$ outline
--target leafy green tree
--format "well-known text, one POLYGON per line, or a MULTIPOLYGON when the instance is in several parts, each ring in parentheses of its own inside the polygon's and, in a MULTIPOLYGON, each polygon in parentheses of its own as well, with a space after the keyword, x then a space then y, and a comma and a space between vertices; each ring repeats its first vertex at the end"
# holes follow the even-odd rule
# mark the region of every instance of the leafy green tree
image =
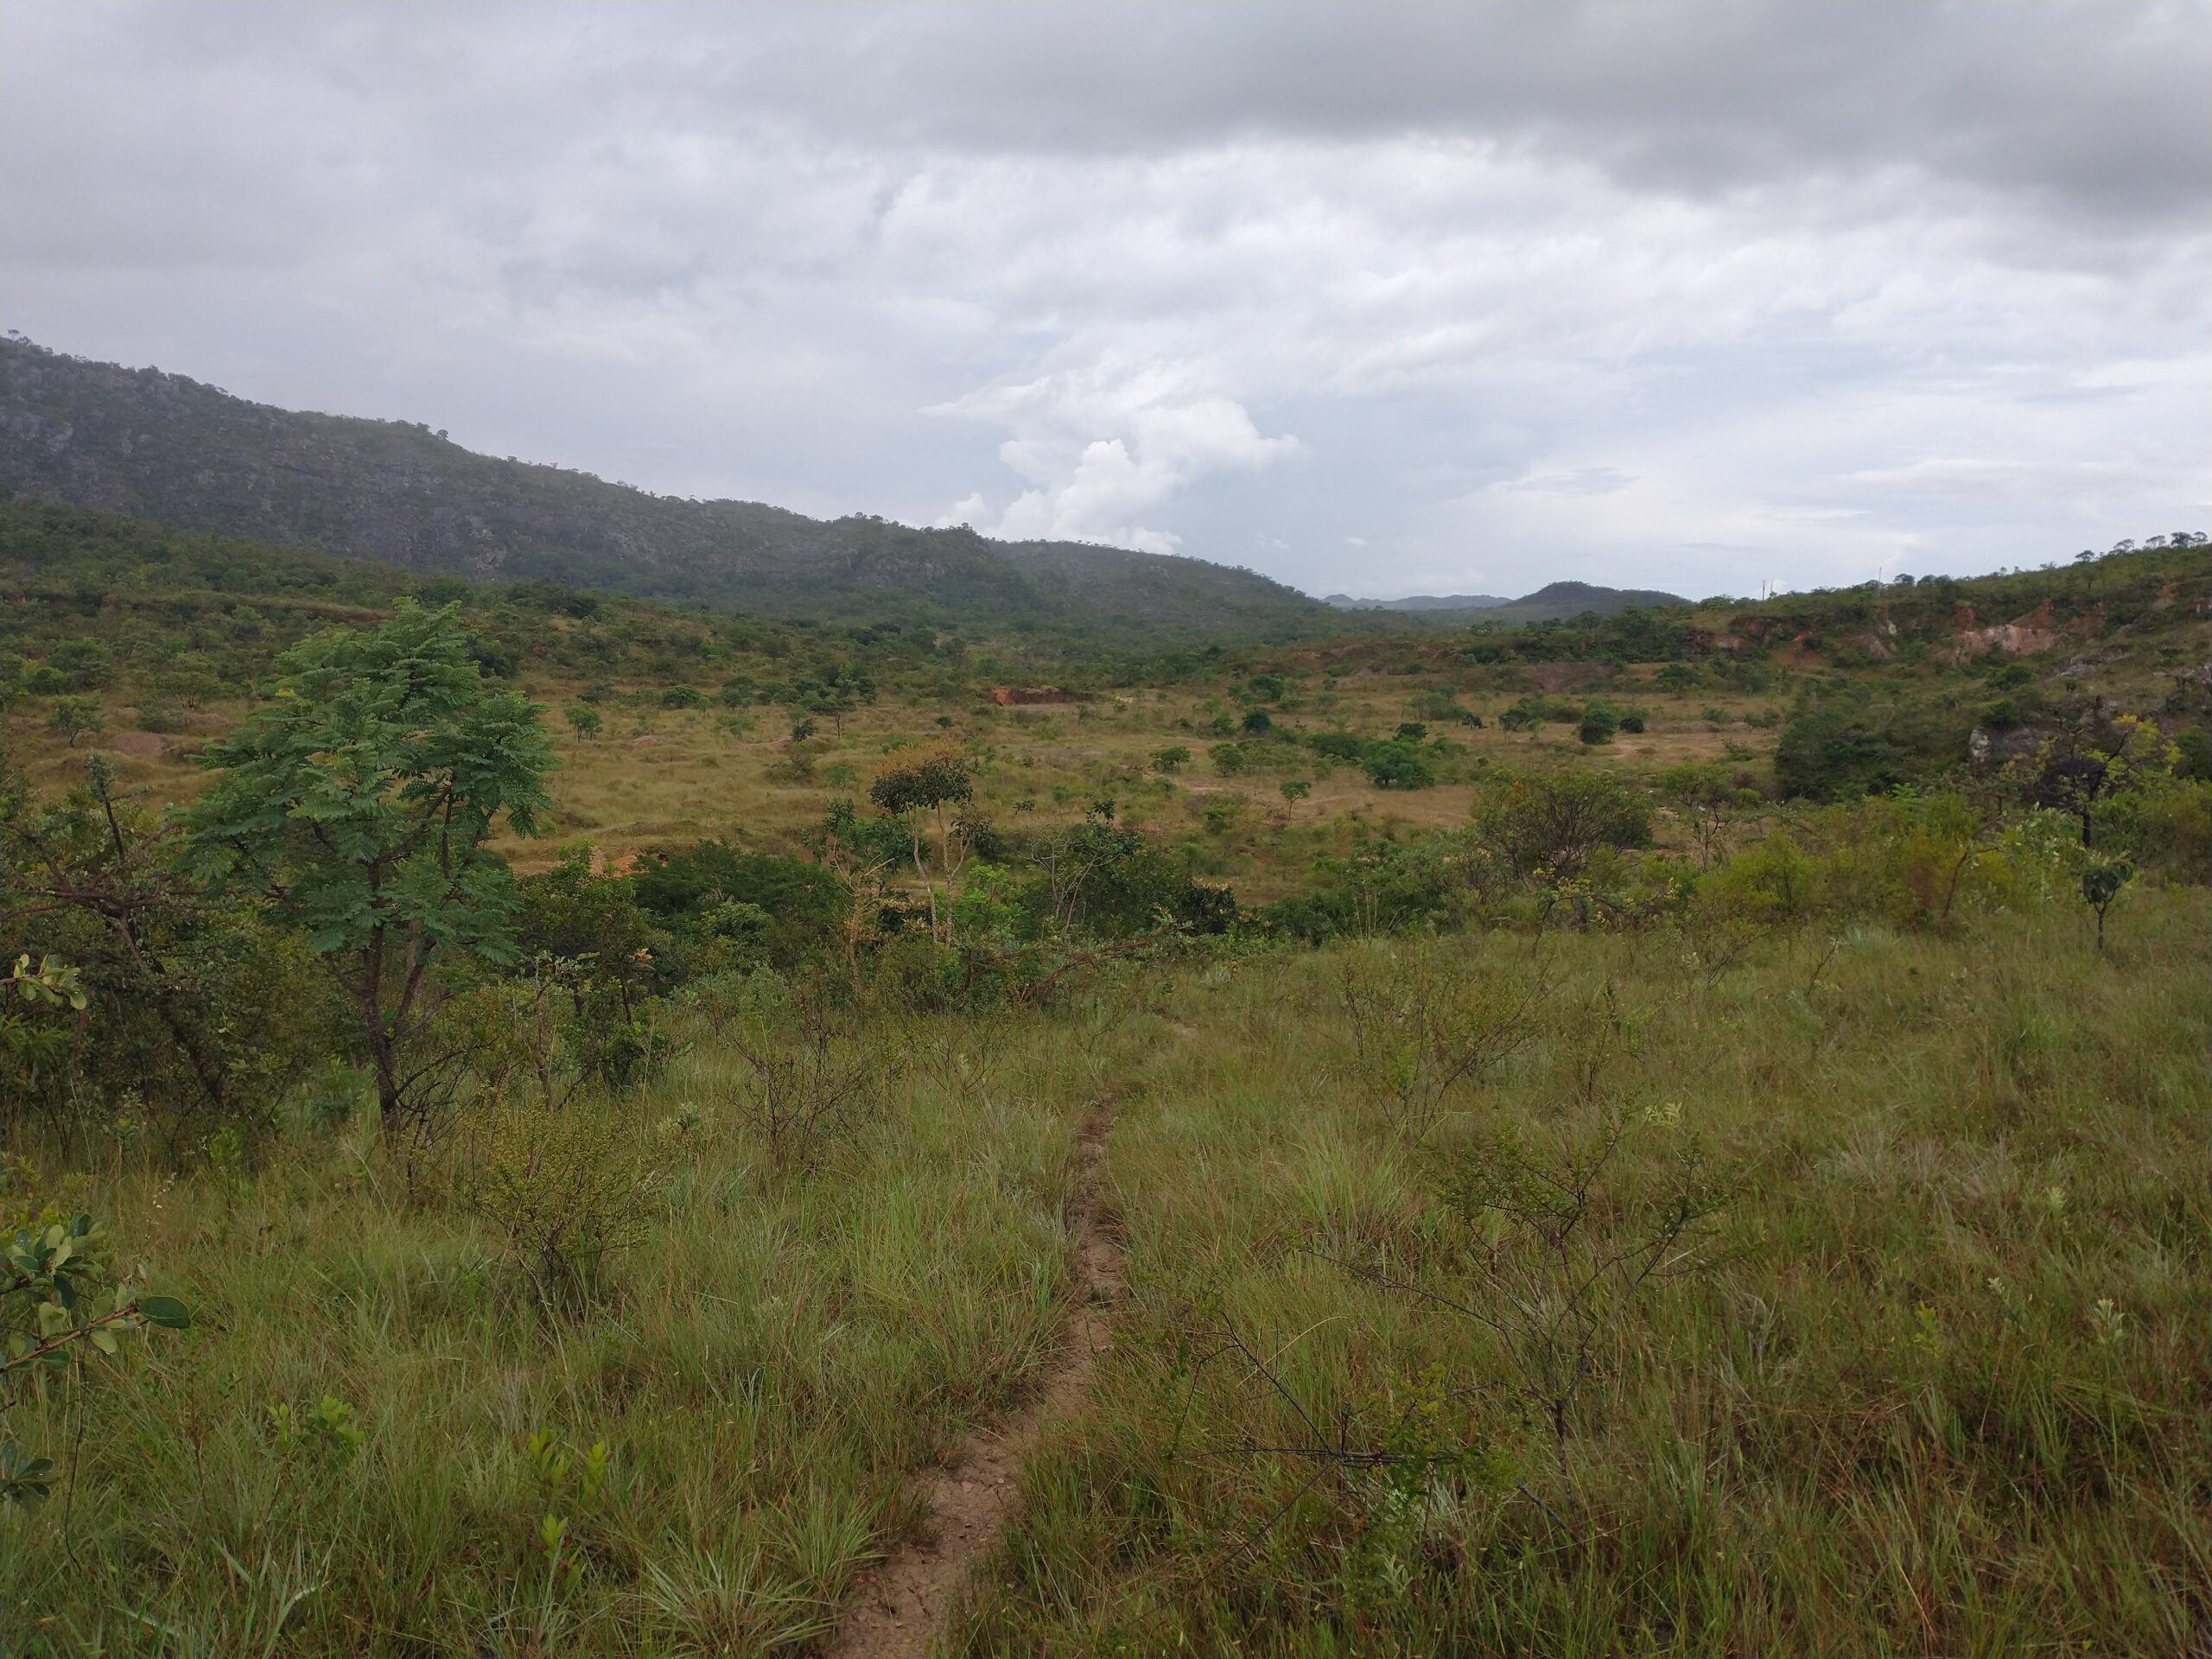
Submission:
POLYGON ((2133 868, 2126 859, 2103 855, 2090 855, 2087 860, 2080 874, 2080 891, 2085 902, 2094 913, 2096 924, 2095 945, 2101 954, 2105 949, 2105 927, 2107 912, 2135 876, 2133 868))
POLYGON ((433 966, 452 958, 512 961, 516 893, 507 864, 485 845, 501 815, 518 833, 532 834, 549 800, 542 779, 554 763, 534 705, 516 691, 486 682, 454 605, 435 612, 408 604, 374 631, 337 628, 310 637, 278 660, 283 676, 272 698, 201 757, 217 775, 188 816, 195 864, 213 880, 257 893, 303 931, 357 1012, 388 1134, 422 1124, 450 1071, 448 1058, 412 1053, 432 1011, 424 993, 433 966))
POLYGON ((1370 780, 1379 788, 1416 790, 1432 785, 1435 780, 1433 770, 1413 742, 1401 739, 1369 745, 1361 761, 1370 780))
POLYGON ((80 737, 93 735, 104 729, 105 719, 97 699, 88 696, 64 696, 55 700, 48 720, 48 729, 64 737, 68 747, 74 749, 80 737))
POLYGON ((947 807, 967 807, 974 798, 973 776, 967 758, 949 749, 886 768, 869 786, 869 799, 886 813, 908 821, 912 860, 927 893, 933 936, 949 944, 921 830, 915 816, 925 810, 935 817, 938 831, 938 867, 949 887, 964 859, 965 845, 956 822, 947 820, 947 807))
POLYGON ((1547 869, 1560 879, 1575 876, 1600 847, 1644 847, 1650 843, 1651 816, 1649 802, 1615 778, 1604 773, 1563 771, 1516 779, 1478 801, 1475 817, 1480 838, 1519 874, 1547 869))
POLYGON ((596 739, 603 731, 603 720, 599 711, 585 702, 572 702, 565 706, 564 714, 575 736, 587 740, 596 739))
POLYGON ((1150 759, 1151 766, 1154 771, 1165 774, 1172 773, 1192 759, 1192 751, 1186 746, 1174 745, 1154 751, 1150 759))
POLYGON ((1294 809, 1297 803, 1311 795, 1313 785, 1308 779, 1283 779, 1278 787, 1285 803, 1286 814, 1294 809))

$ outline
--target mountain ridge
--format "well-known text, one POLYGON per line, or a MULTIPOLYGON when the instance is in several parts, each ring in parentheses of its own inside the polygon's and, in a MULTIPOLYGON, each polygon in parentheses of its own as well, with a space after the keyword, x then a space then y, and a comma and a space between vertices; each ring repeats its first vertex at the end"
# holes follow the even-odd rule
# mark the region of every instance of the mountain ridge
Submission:
POLYGON ((1294 588, 1239 566, 1083 543, 995 542, 969 529, 919 529, 861 514, 826 521, 766 504, 660 496, 568 468, 481 455, 416 423, 317 414, 253 403, 184 376, 67 356, 14 334, 0 341, 0 482, 32 497, 211 531, 479 579, 543 579, 618 593, 830 620, 897 615, 1009 626, 1296 636, 1341 626, 1341 614, 1294 588))

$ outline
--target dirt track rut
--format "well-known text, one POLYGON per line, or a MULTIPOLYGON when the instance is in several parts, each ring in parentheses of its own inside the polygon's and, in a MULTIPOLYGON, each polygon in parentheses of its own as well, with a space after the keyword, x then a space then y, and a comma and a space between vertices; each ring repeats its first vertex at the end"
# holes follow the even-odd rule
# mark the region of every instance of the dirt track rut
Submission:
POLYGON ((925 1475, 927 1516, 914 1535, 862 1576, 849 1599, 844 1619, 821 1650, 825 1659, 921 1659, 929 1653, 974 1568, 995 1550, 1018 1503, 1020 1466, 1051 1423, 1073 1414, 1085 1395, 1099 1355, 1111 1345, 1108 1314, 1122 1283, 1123 1255, 1105 1222, 1101 1198, 1101 1166, 1119 1104, 1109 1092, 1096 1100, 1077 1135, 1077 1165, 1067 1203, 1067 1221, 1077 1246, 1077 1300, 1058 1352, 1028 1401, 1003 1424, 970 1433, 948 1458, 925 1475))

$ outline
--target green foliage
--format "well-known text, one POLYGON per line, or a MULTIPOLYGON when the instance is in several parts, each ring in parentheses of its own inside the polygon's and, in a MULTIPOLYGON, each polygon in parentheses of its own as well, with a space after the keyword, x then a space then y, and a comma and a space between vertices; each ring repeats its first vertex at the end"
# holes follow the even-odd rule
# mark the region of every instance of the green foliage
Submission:
POLYGON ((1316 884, 1308 891, 1257 910, 1252 918, 1259 930, 1313 944, 1340 938, 1368 938, 1422 927, 1448 925, 1464 919, 1471 899, 1490 886, 1496 869, 1489 854, 1459 839, 1434 836, 1411 842, 1385 841, 1361 843, 1347 856, 1319 861, 1316 884))
POLYGON ((2101 952, 2104 948, 2106 916, 2108 911, 2134 878, 2135 872, 2129 861, 2107 855, 2091 855, 2085 862, 2079 879, 2080 893, 2096 918, 2096 946, 2101 952))
POLYGON ((259 895, 276 914, 300 928, 357 1010, 389 1131, 424 1120, 438 1075, 407 1068, 401 1053, 419 1032, 423 990, 434 962, 453 957, 512 961, 515 897, 506 865, 484 845, 499 819, 527 835, 549 802, 542 779, 553 762, 532 703, 485 683, 454 607, 434 612, 409 606, 374 631, 335 630, 308 639, 280 660, 284 675, 270 700, 202 754, 215 776, 188 816, 197 868, 224 887, 259 895))
POLYGON ((1611 774, 1563 770, 1506 779, 1479 792, 1475 807, 1475 827, 1483 842, 1506 865, 1522 875, 1541 871, 1558 880, 1579 875, 1599 849, 1648 847, 1651 838, 1651 810, 1647 798, 1611 774))
MULTIPOLYGON (((95 1355, 102 1361, 118 1359, 124 1339, 145 1328, 183 1330, 192 1323, 188 1309, 175 1298, 147 1294, 141 1280, 116 1271, 111 1240, 89 1214, 19 1227, 0 1244, 0 1414, 15 1403, 12 1384, 26 1378, 84 1385, 95 1355)), ((23 1453, 11 1436, 0 1444, 0 1501, 29 1509, 45 1500, 54 1481, 51 1460, 23 1453)))
POLYGON ((86 765, 84 783, 58 799, 37 799, 0 760, 0 954, 50 953, 72 965, 70 1006, 42 999, 0 1014, 0 1123, 16 1122, 34 1104, 54 1120, 86 1115, 99 1101, 137 1097, 172 1158, 181 1157, 211 1122, 257 1132, 270 1122, 276 1103, 331 1037, 327 1001, 299 985, 309 964, 305 952, 249 899, 213 898, 181 866, 180 838, 172 823, 153 822, 118 792, 111 763, 96 754, 86 765))
POLYGON ((96 734, 105 728, 105 720, 98 700, 92 697, 71 696, 56 698, 50 709, 47 724, 49 730, 63 736, 71 748, 75 748, 80 738, 96 734))
POLYGON ((1830 802, 1923 780, 1964 761, 1968 721, 1961 715, 1890 694, 1877 696, 1860 684, 1848 683, 1807 688, 1784 727, 1775 753, 1775 774, 1784 795, 1830 802))
POLYGON ((501 1240, 508 1262, 524 1275, 540 1306, 549 1313, 581 1313, 607 1287, 604 1270, 608 1255, 641 1243, 652 1235, 658 1209, 658 1176, 638 1126, 617 1112, 580 1104, 566 1110, 510 1097, 483 1102, 458 1140, 451 1180, 456 1195, 501 1240))
POLYGON ((1592 702, 1586 707, 1578 726, 1578 737, 1585 746, 1597 746, 1610 743, 1620 728, 1621 717, 1611 706, 1601 702, 1592 702))
POLYGON ((310 1457, 327 1463, 341 1464, 349 1461, 358 1453, 366 1437, 353 1403, 327 1393, 296 1414, 289 1402, 277 1402, 266 1408, 271 1444, 281 1457, 310 1457))
MULTIPOLYGON (((591 893, 600 944, 592 946, 604 964, 618 952, 651 949, 658 981, 664 984, 699 975, 742 970, 762 962, 789 969, 823 945, 843 918, 847 899, 835 874, 819 864, 780 855, 742 852, 722 841, 707 841, 688 848, 651 849, 639 857, 633 874, 625 879, 569 875, 591 893), (653 930, 650 939, 637 931, 640 921, 653 930), (625 915, 624 907, 633 902, 638 914, 625 915)), ((874 856, 897 856, 907 850, 908 837, 900 830, 888 838, 869 837, 874 856)), ((858 823, 848 813, 842 822, 855 835, 858 823)))
POLYGON ((1435 783, 1435 772, 1427 757, 1414 741, 1402 738, 1367 746, 1360 761, 1370 781, 1379 788, 1411 790, 1429 787, 1435 783))

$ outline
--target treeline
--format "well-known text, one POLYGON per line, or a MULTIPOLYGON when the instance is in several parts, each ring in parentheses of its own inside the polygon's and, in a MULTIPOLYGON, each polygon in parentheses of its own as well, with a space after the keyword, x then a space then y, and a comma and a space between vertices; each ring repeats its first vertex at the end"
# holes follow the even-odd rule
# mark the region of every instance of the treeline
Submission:
POLYGON ((0 492, 0 612, 9 621, 0 654, 0 699, 110 694, 133 698, 153 715, 149 730, 175 725, 176 715, 246 694, 289 646, 332 623, 372 624, 404 601, 461 607, 477 658, 486 670, 508 677, 535 670, 576 681, 648 684, 684 703, 786 702, 803 708, 825 687, 863 678, 919 699, 961 700, 979 683, 1055 671, 1094 680, 1127 669, 1104 656, 1070 656, 1060 641, 1017 636, 978 639, 920 621, 885 620, 831 626, 615 597, 542 581, 479 582, 188 531, 95 511, 43 504, 0 492))

